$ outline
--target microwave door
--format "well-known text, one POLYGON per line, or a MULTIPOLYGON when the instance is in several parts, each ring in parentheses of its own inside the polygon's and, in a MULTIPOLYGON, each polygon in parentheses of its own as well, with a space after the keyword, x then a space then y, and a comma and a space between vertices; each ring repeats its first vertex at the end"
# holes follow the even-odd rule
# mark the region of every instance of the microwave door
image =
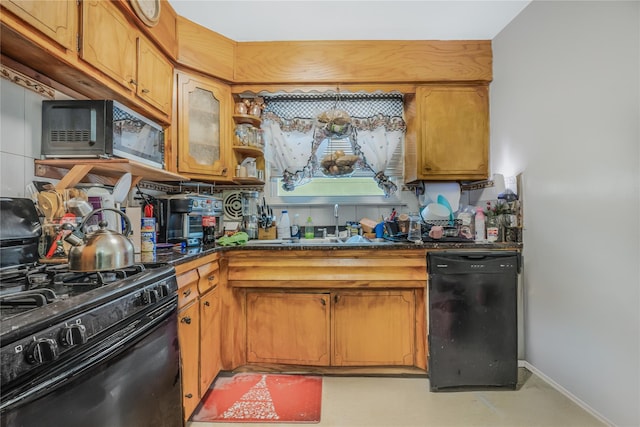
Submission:
POLYGON ((46 157, 85 157, 90 156, 101 157, 105 155, 105 109, 89 103, 75 104, 48 102, 44 101, 42 105, 43 113, 42 142, 42 154, 46 157))

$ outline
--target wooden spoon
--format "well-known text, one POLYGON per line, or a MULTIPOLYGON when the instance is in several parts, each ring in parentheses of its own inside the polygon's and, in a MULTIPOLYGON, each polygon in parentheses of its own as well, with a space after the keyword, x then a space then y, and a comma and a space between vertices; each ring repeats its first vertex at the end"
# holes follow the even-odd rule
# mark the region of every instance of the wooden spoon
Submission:
POLYGON ((54 207, 52 203, 50 198, 45 195, 48 193, 43 192, 39 192, 37 198, 38 204, 44 215, 47 220, 51 220, 54 215, 54 207))

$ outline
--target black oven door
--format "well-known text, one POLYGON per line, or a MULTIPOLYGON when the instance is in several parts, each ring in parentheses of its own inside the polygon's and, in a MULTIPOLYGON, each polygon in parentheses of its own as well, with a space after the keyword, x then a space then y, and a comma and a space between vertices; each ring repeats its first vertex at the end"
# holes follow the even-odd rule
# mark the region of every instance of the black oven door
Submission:
POLYGON ((66 366, 57 367, 50 375, 44 375, 35 383, 13 395, 5 402, 0 418, 1 427, 24 427, 53 426, 78 427, 174 427, 183 425, 177 330, 177 299, 173 298, 166 304, 131 321, 125 326, 93 347, 91 351, 66 366))

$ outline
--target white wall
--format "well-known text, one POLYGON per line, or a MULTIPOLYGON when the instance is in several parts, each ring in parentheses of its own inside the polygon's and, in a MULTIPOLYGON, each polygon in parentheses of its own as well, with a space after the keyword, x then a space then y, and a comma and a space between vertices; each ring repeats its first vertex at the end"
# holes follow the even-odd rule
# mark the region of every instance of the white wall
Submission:
POLYGON ((508 175, 523 173, 524 201, 525 320, 526 324, 525 358, 531 365, 610 422, 618 426, 640 426, 640 150, 640 2, 562 2, 534 1, 493 40, 494 80, 491 86, 491 147, 492 171, 508 175))
POLYGON ((34 159, 40 158, 41 124, 41 103, 45 98, 6 79, 0 77, 0 195, 7 197, 25 197, 26 185, 34 181, 34 159))

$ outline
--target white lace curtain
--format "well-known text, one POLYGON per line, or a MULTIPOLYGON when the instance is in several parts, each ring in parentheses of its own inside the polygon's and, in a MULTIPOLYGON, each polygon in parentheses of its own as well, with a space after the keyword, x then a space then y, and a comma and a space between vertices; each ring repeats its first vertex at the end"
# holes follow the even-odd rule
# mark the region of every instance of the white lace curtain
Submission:
POLYGON ((311 160, 312 153, 314 125, 312 119, 303 119, 299 118, 289 119, 283 119, 268 111, 263 117, 262 129, 264 133, 265 147, 265 157, 270 164, 283 174, 283 188, 288 191, 292 191, 295 187, 305 184, 312 179, 314 172, 311 160))
MULTIPOLYGON (((316 125, 315 115, 324 108, 329 109, 326 103, 331 102, 335 108, 335 97, 324 95, 325 106, 320 102, 310 103, 308 98, 303 99, 304 103, 294 100, 277 100, 275 107, 270 109, 269 97, 265 97, 266 107, 262 125, 265 141, 265 158, 282 173, 284 190, 289 191, 310 181, 318 170, 317 151, 322 142, 331 136, 324 133, 322 129, 316 125), (308 117, 300 117, 286 118, 287 114, 303 114, 308 117)), ((396 192, 398 187, 384 174, 399 146, 403 144, 406 131, 406 124, 402 117, 402 97, 396 95, 392 99, 368 96, 359 94, 354 101, 343 97, 339 106, 351 115, 351 131, 347 134, 354 154, 360 156, 359 167, 374 172, 374 178, 387 197, 396 192)))

